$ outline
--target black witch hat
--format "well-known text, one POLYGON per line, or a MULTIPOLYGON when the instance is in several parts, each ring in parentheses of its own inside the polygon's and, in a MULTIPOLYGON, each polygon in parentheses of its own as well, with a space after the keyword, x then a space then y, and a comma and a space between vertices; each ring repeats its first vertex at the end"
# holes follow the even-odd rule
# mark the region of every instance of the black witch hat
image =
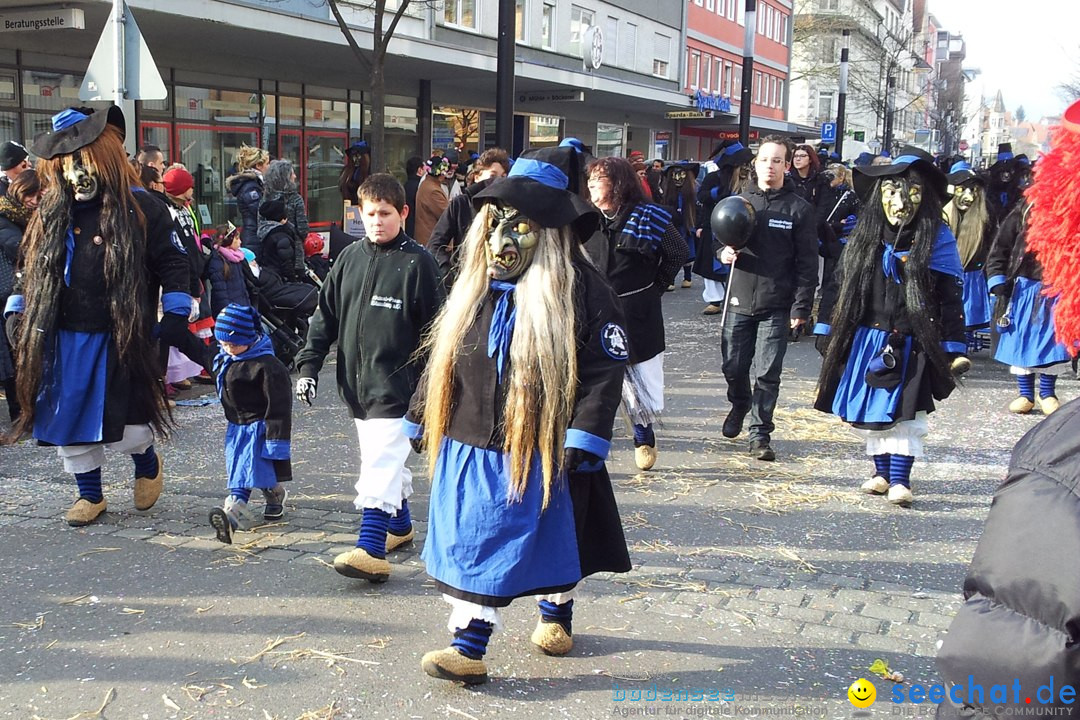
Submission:
POLYGON ((105 111, 97 111, 88 107, 68 108, 52 117, 52 129, 36 136, 30 149, 38 158, 48 159, 69 154, 96 141, 101 135, 108 124, 119 129, 122 137, 126 134, 125 118, 120 107, 113 105, 105 111))
POLYGON ((943 203, 946 200, 948 181, 944 173, 937 167, 933 157, 921 149, 905 145, 889 165, 857 166, 854 170, 854 189, 861 199, 865 202, 875 183, 881 178, 903 174, 910 168, 918 170, 926 180, 932 190, 936 192, 943 203))
POLYGON ((585 242, 599 227, 599 214, 592 206, 570 189, 572 180, 581 174, 579 152, 572 147, 549 147, 525 151, 514 163, 508 176, 497 180, 473 197, 473 204, 478 209, 486 202, 498 201, 515 208, 542 227, 559 228, 570 225, 579 241, 585 242))

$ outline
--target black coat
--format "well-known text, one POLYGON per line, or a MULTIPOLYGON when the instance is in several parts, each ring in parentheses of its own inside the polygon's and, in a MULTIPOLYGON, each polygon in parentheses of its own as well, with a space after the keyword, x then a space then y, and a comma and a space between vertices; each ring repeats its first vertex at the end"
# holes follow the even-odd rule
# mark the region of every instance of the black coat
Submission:
POLYGON ((260 247, 255 257, 261 269, 276 273, 283 281, 289 283, 298 281, 295 262, 296 250, 298 246, 302 247, 302 243, 293 227, 288 223, 282 223, 264 222, 259 225, 260 247))
POLYGON ((339 393, 356 419, 399 418, 404 416, 423 369, 422 364, 414 355, 424 331, 442 305, 444 295, 435 261, 428 252, 401 232, 394 242, 382 246, 364 239, 349 245, 336 260, 319 293, 318 308, 311 320, 305 347, 297 356, 296 363, 301 377, 316 378, 333 343, 337 342, 337 378, 339 393))
POLYGON ((448 290, 452 285, 457 273, 458 253, 475 216, 472 200, 474 196, 494 182, 495 177, 467 186, 461 193, 450 200, 448 206, 436 224, 426 246, 437 262, 448 290))
POLYGON ((778 311, 790 311, 792 318, 808 318, 818 280, 818 245, 815 209, 797 195, 790 179, 786 179, 782 189, 763 191, 755 184, 742 193, 756 211, 756 227, 748 243, 739 253, 730 282, 729 311, 747 315, 778 311))
MULTIPOLYGON (((946 682, 969 684, 969 675, 986 690, 998 683, 1011 687, 1019 679, 1021 690, 1019 707, 1053 676, 1054 704, 1063 685, 1080 686, 1080 574, 1072 571, 1080 554, 1080 402, 1071 401, 1034 427, 1015 445, 1007 477, 995 493, 985 526, 963 584, 965 601, 952 622, 937 655, 937 665, 946 682)), ((1073 705, 1047 704, 1038 709, 1058 708, 1058 715, 1067 715, 1073 705)), ((990 715, 988 696, 983 707, 990 715)))
POLYGON ((205 270, 205 260, 196 237, 194 220, 190 213, 185 208, 181 208, 172 203, 165 194, 150 189, 149 194, 164 204, 171 217, 177 237, 185 249, 189 267, 189 284, 188 293, 195 298, 199 298, 202 293, 201 279, 205 270))
POLYGON ((1010 296, 1013 285, 1017 277, 1021 277, 1042 282, 1042 268, 1034 253, 1028 251, 1026 245, 1026 222, 1028 207, 1022 203, 1006 216, 993 239, 985 263, 985 271, 989 287, 992 291, 999 285, 1005 284, 1005 296, 1010 296))
POLYGON ((689 249, 684 234, 668 221, 658 247, 631 246, 621 233, 635 205, 622 210, 612 220, 602 217, 600 229, 586 245, 589 254, 599 253, 601 257, 594 257, 597 267, 606 268, 606 277, 619 298, 630 344, 630 364, 636 364, 648 360, 665 350, 665 335, 661 299, 688 257, 689 249))
POLYGON ((404 184, 406 199, 406 204, 409 208, 409 215, 406 219, 405 224, 405 232, 410 238, 415 236, 415 224, 416 196, 417 190, 421 181, 420 177, 415 175, 408 178, 404 184))
MULTIPOLYGON (((60 288, 58 329, 90 333, 115 333, 110 314, 104 269, 106 244, 93 241, 102 232, 99 225, 101 202, 74 203, 72 214, 75 247, 71 262, 70 284, 60 288)), ((145 259, 146 295, 143 299, 146 326, 140 330, 149 337, 152 332, 151 324, 157 316, 158 300, 161 293, 187 294, 190 286, 189 265, 185 252, 176 235, 170 214, 162 203, 147 192, 140 191, 133 194, 146 219, 146 235, 131 241, 146 243, 145 259)), ((147 424, 151 419, 149 410, 155 402, 156 388, 132 385, 130 369, 120 365, 117 353, 113 345, 109 351, 106 374, 106 394, 101 442, 118 442, 122 437, 125 424, 147 424)), ((177 345, 166 333, 167 325, 162 324, 163 341, 177 345)), ((186 317, 178 327, 187 332, 186 317)))

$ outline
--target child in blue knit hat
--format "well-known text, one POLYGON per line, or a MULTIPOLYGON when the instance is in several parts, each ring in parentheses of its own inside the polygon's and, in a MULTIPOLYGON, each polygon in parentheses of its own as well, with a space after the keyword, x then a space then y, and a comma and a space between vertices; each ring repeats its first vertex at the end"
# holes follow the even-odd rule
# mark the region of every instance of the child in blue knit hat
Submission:
POLYGON ((287 368, 275 355, 269 337, 261 331, 259 315, 253 307, 230 304, 216 318, 215 335, 222 349, 215 361, 218 393, 228 422, 225 440, 225 452, 229 494, 222 506, 211 510, 209 519, 219 541, 231 544, 234 531, 241 529, 248 516, 247 506, 253 488, 260 488, 265 498, 264 519, 269 522, 283 518, 287 492, 281 483, 291 479, 291 382, 287 368))

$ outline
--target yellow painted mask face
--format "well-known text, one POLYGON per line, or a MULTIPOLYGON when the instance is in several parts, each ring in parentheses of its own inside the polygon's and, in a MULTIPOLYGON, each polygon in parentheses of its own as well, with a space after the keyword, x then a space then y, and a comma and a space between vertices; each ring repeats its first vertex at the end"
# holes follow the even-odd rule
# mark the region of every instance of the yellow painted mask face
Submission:
POLYGON ((884 179, 881 184, 881 200, 887 222, 895 228, 909 223, 914 217, 922 200, 923 187, 905 178, 904 177, 884 179))
POLYGON ((88 167, 83 164, 83 154, 78 151, 63 158, 63 175, 72 188, 75 200, 82 202, 90 200, 96 197, 99 191, 99 183, 92 167, 88 167))
POLYGON ((531 263, 539 238, 539 226, 511 206, 493 207, 490 214, 487 245, 488 275, 491 279, 507 282, 513 282, 522 275, 531 263))
POLYGON ((966 212, 974 204, 975 198, 975 189, 969 185, 963 186, 955 186, 953 194, 953 201, 957 208, 961 212, 966 212))

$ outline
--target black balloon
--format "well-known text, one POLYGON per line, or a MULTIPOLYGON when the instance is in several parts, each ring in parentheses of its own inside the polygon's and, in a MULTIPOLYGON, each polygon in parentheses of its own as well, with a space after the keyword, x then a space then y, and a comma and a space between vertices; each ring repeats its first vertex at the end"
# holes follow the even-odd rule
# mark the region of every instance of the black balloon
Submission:
POLYGON ((746 246, 753 232, 755 225, 755 212, 748 200, 738 195, 732 195, 718 202, 712 212, 710 220, 711 228, 718 245, 723 246, 729 246, 736 250, 740 250, 746 246))

